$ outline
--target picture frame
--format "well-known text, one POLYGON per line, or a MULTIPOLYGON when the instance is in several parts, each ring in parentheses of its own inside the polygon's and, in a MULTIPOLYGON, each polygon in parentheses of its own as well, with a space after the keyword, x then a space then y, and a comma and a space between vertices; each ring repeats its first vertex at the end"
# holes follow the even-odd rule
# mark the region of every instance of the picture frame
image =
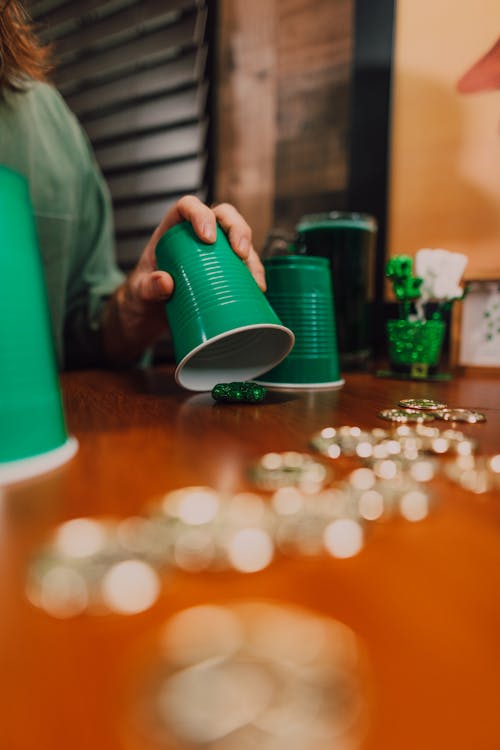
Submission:
POLYGON ((500 278, 496 279, 474 279, 467 282, 467 293, 464 299, 460 304, 461 310, 458 322, 458 337, 456 362, 459 367, 500 368, 500 278))

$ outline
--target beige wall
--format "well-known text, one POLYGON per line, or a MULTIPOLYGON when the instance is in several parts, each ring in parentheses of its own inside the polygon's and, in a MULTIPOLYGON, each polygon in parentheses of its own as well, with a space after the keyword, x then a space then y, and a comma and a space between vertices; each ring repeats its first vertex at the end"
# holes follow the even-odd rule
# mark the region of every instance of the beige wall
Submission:
POLYGON ((461 2, 454 0, 398 0, 397 7, 390 174, 389 229, 389 254, 412 254, 421 247, 439 247, 467 254, 469 261, 466 272, 467 278, 500 278, 500 90, 466 94, 457 92, 456 82, 494 43, 500 32, 500 3, 496 0, 461 2))

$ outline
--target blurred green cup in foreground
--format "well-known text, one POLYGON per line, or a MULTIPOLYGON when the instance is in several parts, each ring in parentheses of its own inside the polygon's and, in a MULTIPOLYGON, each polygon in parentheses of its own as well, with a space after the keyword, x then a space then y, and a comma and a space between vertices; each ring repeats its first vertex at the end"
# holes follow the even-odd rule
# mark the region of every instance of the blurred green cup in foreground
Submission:
POLYGON ((67 435, 59 384, 44 278, 32 209, 27 184, 22 176, 4 167, 0 167, 0 484, 24 479, 56 467, 70 458, 76 452, 77 442, 67 435))

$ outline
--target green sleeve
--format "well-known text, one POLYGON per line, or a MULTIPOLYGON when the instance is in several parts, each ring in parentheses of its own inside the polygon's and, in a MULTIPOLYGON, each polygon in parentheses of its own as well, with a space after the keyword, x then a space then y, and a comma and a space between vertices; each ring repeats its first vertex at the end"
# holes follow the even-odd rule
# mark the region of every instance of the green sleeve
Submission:
POLYGON ((64 332, 65 368, 73 368, 99 366, 105 363, 101 343, 101 317, 104 303, 125 278, 115 263, 114 235, 111 200, 108 189, 92 154, 90 147, 86 142, 86 166, 82 181, 81 202, 74 241, 75 251, 68 281, 66 314, 64 332))

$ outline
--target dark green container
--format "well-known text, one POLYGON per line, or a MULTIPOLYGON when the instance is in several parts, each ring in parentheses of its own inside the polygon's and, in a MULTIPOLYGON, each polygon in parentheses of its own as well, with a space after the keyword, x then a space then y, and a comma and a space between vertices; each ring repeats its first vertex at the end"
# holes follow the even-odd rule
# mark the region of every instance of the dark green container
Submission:
POLYGON ((330 263, 337 324, 337 330, 340 364, 343 369, 363 369, 371 359, 373 334, 371 323, 373 309, 375 244, 377 232, 377 223, 374 217, 360 213, 331 211, 333 212, 307 215, 301 218, 296 228, 307 255, 325 257, 329 259, 330 263))
POLYGON ((175 380, 184 387, 196 391, 211 390, 217 383, 251 380, 282 360, 291 349, 294 339, 293 333, 283 325, 244 263, 232 250, 223 230, 218 226, 216 241, 212 244, 204 243, 198 238, 189 222, 183 222, 170 229, 159 241, 156 250, 158 267, 172 275, 175 285, 173 295, 166 304, 166 312, 171 330, 177 367, 175 380))
POLYGON ((4 167, 0 167, 0 480, 12 481, 44 470, 43 461, 35 465, 22 461, 47 455, 46 467, 60 463, 74 453, 74 444, 62 450, 68 441, 61 399, 45 284, 34 220, 27 184, 22 176, 4 167), (48 454, 58 451, 55 461, 48 454))
POLYGON ((275 256, 264 262, 267 284, 266 296, 282 322, 295 333, 295 345, 285 359, 270 371, 259 377, 259 382, 272 386, 287 388, 318 388, 337 387, 343 384, 340 374, 329 260, 322 258, 301 255, 275 256))

